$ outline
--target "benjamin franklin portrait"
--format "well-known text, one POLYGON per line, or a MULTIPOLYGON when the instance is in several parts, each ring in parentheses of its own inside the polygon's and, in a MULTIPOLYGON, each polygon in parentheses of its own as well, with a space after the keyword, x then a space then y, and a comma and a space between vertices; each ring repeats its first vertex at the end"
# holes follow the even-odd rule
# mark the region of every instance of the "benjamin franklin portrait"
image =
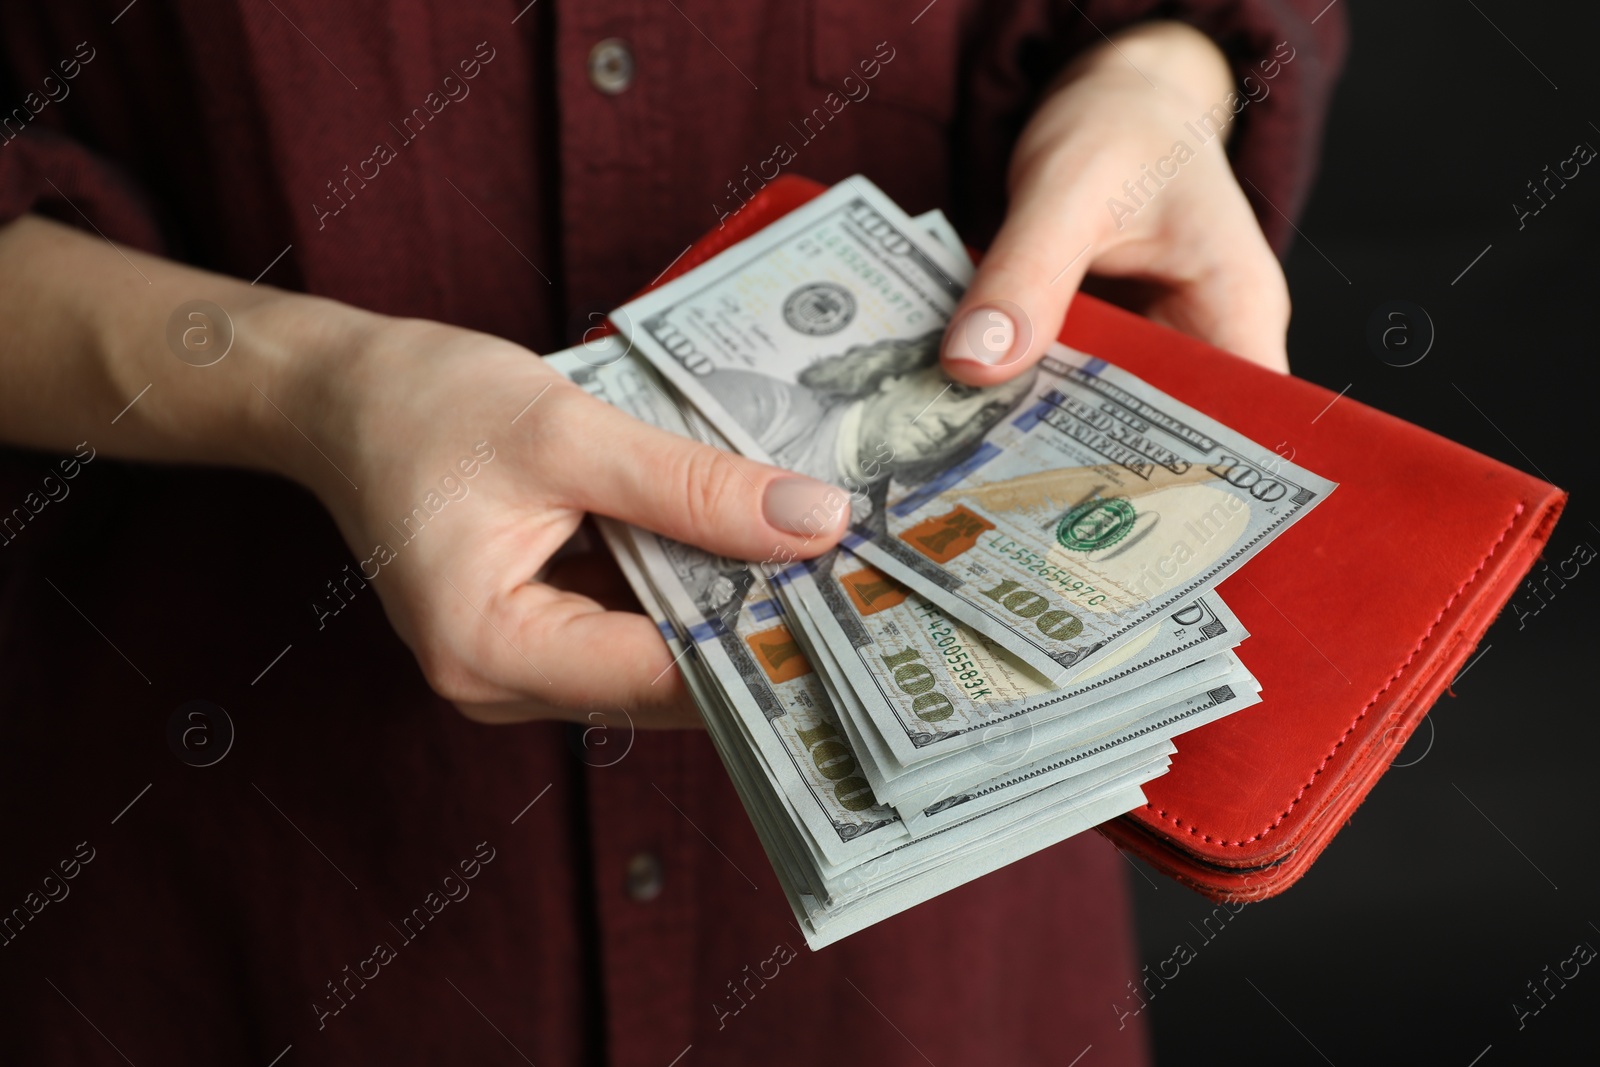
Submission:
POLYGON ((824 357, 805 369, 794 384, 742 369, 718 370, 700 382, 780 466, 844 488, 856 496, 854 521, 859 524, 878 511, 890 476, 901 485, 916 485, 961 461, 1026 395, 1035 377, 1032 371, 1002 385, 981 389, 952 382, 940 370, 937 351, 943 331, 933 331, 913 339, 892 338, 853 347, 842 354, 824 357))

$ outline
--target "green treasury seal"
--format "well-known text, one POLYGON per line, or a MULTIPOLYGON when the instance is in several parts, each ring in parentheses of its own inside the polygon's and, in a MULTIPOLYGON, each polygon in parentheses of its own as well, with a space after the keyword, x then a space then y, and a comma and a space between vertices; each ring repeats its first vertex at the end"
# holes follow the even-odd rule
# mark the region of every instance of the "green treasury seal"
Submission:
POLYGON ((1067 512, 1058 523, 1056 534, 1059 544, 1070 550, 1087 552, 1109 547, 1121 540, 1132 530, 1136 522, 1136 512, 1131 502, 1124 497, 1088 500, 1067 512))

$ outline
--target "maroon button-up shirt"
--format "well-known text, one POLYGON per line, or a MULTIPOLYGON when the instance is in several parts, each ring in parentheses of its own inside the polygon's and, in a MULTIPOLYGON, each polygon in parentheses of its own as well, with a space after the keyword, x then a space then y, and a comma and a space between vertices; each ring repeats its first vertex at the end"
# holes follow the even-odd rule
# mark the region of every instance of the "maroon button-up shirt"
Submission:
MULTIPOLYGON (((756 838, 707 740, 698 733, 634 734, 626 723, 479 727, 431 694, 369 589, 326 611, 349 556, 330 521, 300 488, 253 474, 119 465, 111 412, 63 482, 59 457, 0 453, 0 930, 0 1061, 8 1063, 678 1063, 1066 1064, 1092 1043, 1095 1064, 1141 1062, 1146 1036, 1116 1012, 1136 974, 1121 860, 1094 834, 1069 841, 815 954, 806 950, 756 838)), ((1158 13, 1193 20, 1258 80, 1231 147, 1278 245, 1305 194, 1342 30, 1319 0, 1048 0, 759 3, 362 0, 66 0, 0 8, 0 222, 32 210, 201 266, 390 313, 454 322, 547 350, 569 344, 778 171, 832 181, 862 170, 912 213, 940 205, 980 244, 998 223, 1009 146, 1043 85, 1067 57, 1123 25, 1158 13), (1262 93, 1259 68, 1292 50, 1262 93)))

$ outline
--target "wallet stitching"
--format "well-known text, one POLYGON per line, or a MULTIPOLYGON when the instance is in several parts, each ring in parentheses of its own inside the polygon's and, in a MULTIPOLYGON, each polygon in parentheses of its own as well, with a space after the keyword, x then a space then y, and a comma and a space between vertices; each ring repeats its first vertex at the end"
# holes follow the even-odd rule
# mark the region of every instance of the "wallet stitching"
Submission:
POLYGON ((1463 592, 1478 578, 1525 510, 1525 505, 1519 501, 1508 524, 1472 573, 1455 591, 1423 634, 1417 645, 1384 686, 1355 717, 1347 729, 1283 811, 1270 825, 1250 838, 1236 841, 1225 841, 1200 832, 1196 826, 1185 826, 1182 820, 1164 810, 1155 812, 1154 805, 1147 802, 1145 807, 1167 821, 1204 841, 1225 847, 1246 845, 1261 840, 1284 822, 1371 709, 1406 671, 1429 640, 1434 630, 1463 592))

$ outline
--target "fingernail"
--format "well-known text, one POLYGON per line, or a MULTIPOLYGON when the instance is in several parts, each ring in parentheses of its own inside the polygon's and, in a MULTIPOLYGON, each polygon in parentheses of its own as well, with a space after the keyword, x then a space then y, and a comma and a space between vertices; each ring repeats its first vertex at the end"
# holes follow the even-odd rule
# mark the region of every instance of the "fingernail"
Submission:
POLYGON ((1007 311, 991 306, 980 306, 969 312, 948 334, 944 354, 946 360, 963 360, 992 366, 1009 362, 1015 348, 1018 330, 1015 319, 1007 311))
POLYGON ((848 508, 848 497, 842 490, 817 480, 797 475, 776 479, 766 487, 763 499, 763 511, 766 521, 775 528, 794 534, 815 536, 833 531, 848 508))

